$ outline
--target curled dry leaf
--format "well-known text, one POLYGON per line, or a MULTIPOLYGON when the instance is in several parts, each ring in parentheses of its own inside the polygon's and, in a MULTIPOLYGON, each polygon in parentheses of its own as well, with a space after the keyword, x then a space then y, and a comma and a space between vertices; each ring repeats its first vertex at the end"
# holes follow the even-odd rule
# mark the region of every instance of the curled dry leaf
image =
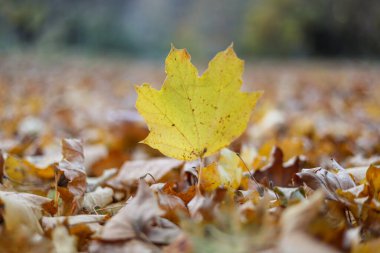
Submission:
POLYGON ((64 214, 72 214, 77 213, 80 209, 82 205, 83 198, 86 191, 86 175, 85 170, 83 165, 84 161, 83 149, 81 141, 76 139, 62 139, 62 152, 63 158, 57 166, 58 176, 57 189, 60 195, 64 202, 64 214))
POLYGON ((16 253, 20 252, 31 253, 52 253, 52 247, 51 242, 44 237, 40 222, 42 215, 47 214, 49 209, 47 206, 52 205, 51 200, 43 197, 31 194, 25 193, 4 192, 0 190, 0 220, 2 221, 0 225, 0 253, 16 253))
MULTIPOLYGON (((297 174, 305 184, 314 190, 321 188, 325 193, 327 198, 334 200, 339 200, 339 196, 336 193, 337 189, 346 190, 356 186, 355 183, 347 171, 339 166, 335 166, 338 172, 334 173, 322 168, 304 169, 299 173, 297 174)), ((337 163, 334 160, 333 165, 337 163)))
POLYGON ((3 209, 4 207, 4 211, 0 213, 4 222, 6 230, 11 233, 19 229, 23 226, 27 227, 32 233, 37 233, 42 234, 42 229, 39 221, 44 215, 53 214, 55 211, 53 201, 47 198, 32 194, 25 193, 21 193, 9 192, 0 191, 0 202, 3 209))
POLYGON ((93 212, 94 211, 96 207, 100 208, 104 207, 109 204, 113 202, 113 196, 114 192, 111 188, 107 187, 97 187, 95 191, 91 192, 89 192, 84 195, 83 208, 91 212, 93 212))
POLYGON ((364 166, 360 167, 356 167, 348 168, 345 170, 353 177, 354 181, 358 184, 363 182, 366 178, 366 174, 368 167, 369 166, 364 166))
POLYGON ((98 238, 98 242, 94 242, 92 246, 91 245, 92 252, 102 252, 111 244, 118 250, 117 248, 124 248, 133 239, 137 239, 145 241, 166 244, 175 239, 179 232, 178 228, 167 220, 164 224, 160 217, 164 212, 159 206, 153 193, 146 183, 141 179, 136 196, 127 202, 126 206, 119 210, 119 212, 106 223, 103 230, 98 238), (121 244, 120 242, 125 242, 121 244))
POLYGON ((184 163, 181 161, 169 158, 157 158, 146 161, 145 160, 129 161, 125 162, 116 176, 108 181, 107 180, 107 185, 111 186, 112 188, 120 190, 124 190, 129 187, 133 185, 142 177, 146 176, 146 181, 154 184, 154 180, 158 181, 168 173, 174 169, 179 167, 184 163))

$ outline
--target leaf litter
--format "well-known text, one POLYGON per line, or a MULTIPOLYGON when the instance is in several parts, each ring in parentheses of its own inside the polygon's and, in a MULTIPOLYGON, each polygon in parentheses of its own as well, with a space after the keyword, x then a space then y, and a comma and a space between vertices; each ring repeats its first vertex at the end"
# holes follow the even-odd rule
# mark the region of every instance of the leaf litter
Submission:
MULTIPOLYGON (((169 97, 166 101, 176 103, 164 107, 179 128, 167 127, 171 131, 181 130, 192 145, 159 127, 163 116, 144 122, 133 108, 136 96, 131 82, 125 79, 144 81, 148 73, 157 84, 162 75, 159 71, 141 66, 124 69, 119 64, 99 63, 89 67, 76 62, 65 65, 49 66, 25 59, 8 59, 0 69, 0 176, 0 252, 258 252, 377 252, 380 246, 380 135, 379 70, 375 67, 335 66, 334 70, 318 65, 308 67, 292 66, 248 66, 245 81, 265 91, 243 135, 239 136, 243 131, 255 101, 248 107, 220 101, 211 92, 221 80, 213 71, 226 69, 225 82, 230 77, 235 80, 234 89, 240 95, 242 64, 230 48, 220 54, 209 64, 209 70, 199 78, 187 52, 173 48, 167 60, 167 74, 178 75, 165 80, 169 97), (189 94, 193 95, 192 85, 212 84, 213 88, 194 96, 224 106, 223 110, 187 102, 176 97, 169 87, 179 85, 181 80, 187 82, 189 94), (159 129, 160 139, 180 145, 166 151, 153 143, 154 149, 138 143, 159 129), (229 105, 235 118, 219 124, 215 112, 220 118, 229 105), (224 141, 209 132, 225 127, 231 135, 224 141), (189 76, 172 61, 175 56, 183 57, 189 76), (200 122, 207 122, 207 128, 198 129, 203 141, 194 134, 194 128, 201 126, 200 122), (69 80, 56 78, 57 72, 61 77, 70 76, 69 80), (227 67, 223 64, 230 60, 235 63, 227 67), (194 114, 187 111, 196 106, 194 114), (159 151, 174 158, 165 157, 159 151)), ((148 108, 139 104, 140 113, 148 108)))

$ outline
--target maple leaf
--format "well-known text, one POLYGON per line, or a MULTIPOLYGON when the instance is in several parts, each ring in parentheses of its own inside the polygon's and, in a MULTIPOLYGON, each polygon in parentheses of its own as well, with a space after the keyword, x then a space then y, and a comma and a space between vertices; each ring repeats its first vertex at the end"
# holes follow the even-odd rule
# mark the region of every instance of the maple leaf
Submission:
POLYGON ((190 62, 190 56, 186 50, 172 47, 165 63, 167 76, 161 90, 157 90, 146 84, 136 87, 138 96, 136 104, 136 108, 145 119, 151 132, 142 142, 160 151, 167 156, 183 160, 192 160, 211 155, 228 145, 244 131, 249 120, 251 112, 263 92, 254 92, 246 93, 239 90, 242 84, 241 76, 243 72, 244 62, 237 57, 232 47, 228 47, 225 51, 220 52, 211 60, 205 73, 199 78, 197 68, 190 62))
POLYGON ((294 185, 294 178, 296 173, 299 172, 301 167, 305 161, 304 157, 300 156, 297 156, 291 159, 284 163, 284 153, 280 148, 275 146, 272 150, 269 164, 268 164, 259 170, 255 172, 255 178, 260 182, 267 185, 268 180, 276 186, 283 186, 285 187, 290 185, 294 185))

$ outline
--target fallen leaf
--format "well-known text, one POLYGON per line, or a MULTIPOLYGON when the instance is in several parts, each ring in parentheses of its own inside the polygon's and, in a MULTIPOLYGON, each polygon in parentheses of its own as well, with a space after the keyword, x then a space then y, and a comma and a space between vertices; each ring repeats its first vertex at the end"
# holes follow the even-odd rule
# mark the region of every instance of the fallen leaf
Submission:
POLYGON ((156 159, 144 160, 128 161, 124 163, 118 174, 113 178, 107 181, 107 185, 111 186, 112 188, 120 190, 124 190, 138 182, 140 178, 146 176, 146 181, 152 183, 156 181, 157 182, 168 173, 174 169, 179 167, 184 163, 181 161, 169 158, 154 158, 156 159))
POLYGON ((58 176, 57 189, 60 194, 60 196, 64 201, 64 214, 73 214, 77 212, 81 209, 82 205, 83 198, 87 188, 86 181, 86 176, 85 169, 83 165, 84 159, 82 143, 80 140, 72 139, 62 139, 62 151, 63 159, 57 164, 58 176))
POLYGON ((210 192, 211 192, 218 188, 221 184, 221 180, 218 169, 218 166, 216 162, 214 162, 210 164, 203 168, 201 168, 201 172, 199 177, 200 183, 200 187, 203 191, 210 192))
POLYGON ((305 192, 303 188, 302 187, 292 188, 278 187, 274 187, 274 192, 276 193, 280 200, 282 205, 285 206, 286 206, 300 202, 305 199, 305 192))
POLYGON ((187 236, 183 235, 180 235, 176 240, 166 247, 164 249, 164 253, 188 253, 193 252, 193 247, 191 242, 187 236))
POLYGON ((305 231, 314 218, 315 219, 319 212, 320 208, 324 201, 324 194, 320 191, 316 191, 311 197, 311 198, 300 203, 287 208, 284 212, 281 218, 280 224, 282 228, 281 232, 280 241, 277 247, 279 253, 301 253, 305 252, 316 253, 323 252, 334 253, 338 253, 339 251, 327 245, 320 242, 305 231))
POLYGON ((380 195, 379 197, 380 189, 380 166, 372 164, 373 165, 370 165, 366 173, 366 177, 370 190, 370 192, 372 195, 376 200, 380 200, 380 195))
POLYGON ((224 189, 219 188, 210 195, 206 196, 204 196, 199 192, 201 191, 197 191, 196 194, 192 200, 187 205, 189 210, 190 216, 196 221, 212 221, 216 216, 217 209, 216 208, 219 203, 223 200, 227 191, 224 189))
POLYGON ((163 217, 175 223, 175 224, 179 224, 180 222, 180 217, 184 215, 188 215, 188 210, 183 200, 180 198, 174 195, 165 194, 164 192, 160 191, 159 191, 157 195, 158 195, 158 202, 161 209, 165 211, 165 213, 163 217))
POLYGON ((219 187, 223 187, 227 189, 232 194, 240 185, 242 177, 242 169, 240 165, 241 162, 240 159, 236 153, 225 148, 221 150, 219 159, 217 163, 213 163, 201 169, 200 176, 200 185, 202 190, 209 192, 214 190, 219 187))
POLYGON ((90 212, 94 212, 95 208, 100 208, 104 207, 109 204, 112 203, 114 191, 111 188, 107 187, 97 187, 95 191, 86 193, 85 192, 83 204, 83 208, 90 212))
POLYGON ((192 200, 196 193, 196 187, 193 185, 192 185, 185 189, 180 189, 178 184, 173 182, 168 182, 163 186, 162 191, 167 194, 176 196, 183 200, 185 204, 187 204, 192 200))
POLYGON ((16 231, 23 226, 27 227, 32 233, 37 233, 42 234, 42 229, 39 220, 42 218, 44 214, 54 214, 55 209, 54 209, 52 200, 47 198, 32 194, 26 193, 22 193, 8 192, 0 191, 0 202, 4 208, 4 212, 0 214, 5 225, 6 230, 10 232, 16 231))
POLYGON ((347 168, 346 171, 353 177, 354 181, 358 184, 363 183, 366 179, 366 173, 369 166, 364 166, 362 167, 357 167, 347 168))
POLYGON ((47 166, 42 168, 38 167, 26 159, 19 158, 12 155, 8 155, 4 162, 4 170, 5 182, 9 182, 15 189, 22 191, 26 191, 34 193, 42 193, 46 192, 50 189, 50 185, 54 178, 55 164, 51 164, 47 166))
POLYGON ((141 240, 133 239, 127 242, 117 242, 117 241, 111 244, 106 244, 98 242, 95 241, 90 244, 89 249, 89 253, 102 253, 106 252, 119 253, 124 253, 128 252, 135 253, 161 253, 161 252, 160 248, 150 243, 145 242, 141 240))
POLYGON ((228 145, 235 139, 240 136, 246 127, 252 110, 262 93, 258 92, 245 93, 239 91, 242 83, 241 78, 243 71, 243 61, 238 58, 231 46, 218 54, 210 61, 209 67, 200 78, 197 70, 190 61, 190 56, 185 49, 180 50, 173 47, 166 60, 166 71, 167 77, 161 90, 157 91, 147 84, 135 88, 138 94, 136 108, 146 121, 150 130, 150 135, 142 142, 158 150, 167 156, 182 160, 192 160, 211 155, 228 145))
MULTIPOLYGON (((339 197, 336 192, 339 189, 346 190, 356 186, 355 183, 347 171, 339 166, 337 173, 334 173, 322 168, 304 169, 299 173, 297 174, 305 184, 314 190, 321 188, 325 193, 326 197, 332 200, 339 200, 339 197)), ((335 163, 335 161, 332 162, 335 163)))
POLYGON ((299 172, 304 161, 302 157, 297 156, 284 163, 283 158, 283 153, 281 149, 275 146, 272 150, 271 156, 269 164, 257 171, 255 171, 254 176, 257 181, 264 183, 266 179, 273 183, 274 186, 290 186, 294 185, 294 178, 297 172, 299 172))
POLYGON ((351 253, 369 253, 378 252, 380 245, 380 239, 378 238, 370 241, 364 242, 363 242, 354 246, 351 251, 351 253))
POLYGON ((122 248, 129 243, 131 239, 140 239, 147 242, 153 241, 156 243, 166 244, 174 240, 179 233, 179 231, 177 227, 169 221, 164 222, 159 217, 165 213, 159 206, 151 190, 143 180, 140 180, 139 187, 136 196, 127 202, 126 206, 119 210, 119 212, 108 221, 98 239, 98 244, 97 248, 104 246, 106 249, 110 244, 114 244, 116 252, 120 247, 122 248), (116 244, 120 242, 124 242, 124 244, 118 245, 116 244))
POLYGON ((80 224, 88 224, 101 223, 106 221, 108 216, 104 215, 76 215, 74 216, 66 216, 46 217, 42 217, 41 222, 41 224, 44 230, 47 230, 52 229, 61 224, 65 223, 69 226, 74 226, 80 224))
POLYGON ((234 191, 239 187, 242 177, 242 170, 241 163, 240 159, 236 153, 227 149, 222 149, 220 155, 220 157, 218 163, 218 171, 220 176, 221 182, 221 186, 225 187, 229 192, 233 192, 234 191))
POLYGON ((67 229, 62 225, 60 225, 55 228, 52 233, 52 240, 54 247, 56 253, 74 253, 78 252, 77 249, 77 240, 74 236, 70 235, 67 229))

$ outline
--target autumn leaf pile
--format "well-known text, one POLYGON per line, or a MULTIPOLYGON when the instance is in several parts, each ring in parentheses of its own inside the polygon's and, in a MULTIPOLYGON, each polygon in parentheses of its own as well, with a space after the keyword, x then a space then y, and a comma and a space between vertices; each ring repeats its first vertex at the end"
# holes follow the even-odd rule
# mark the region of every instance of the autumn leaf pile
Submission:
POLYGON ((103 62, 89 63, 73 58, 54 63, 21 57, 7 56, 0 61, 0 252, 63 252, 378 252, 380 247, 380 99, 380 72, 378 66, 336 64, 282 64, 247 66, 242 87, 243 63, 230 47, 216 55, 202 75, 192 64, 188 52, 173 47, 165 63, 166 78, 162 87, 163 72, 159 66, 134 63, 103 62), (153 82, 155 87, 145 84, 134 87, 134 83, 153 82))

